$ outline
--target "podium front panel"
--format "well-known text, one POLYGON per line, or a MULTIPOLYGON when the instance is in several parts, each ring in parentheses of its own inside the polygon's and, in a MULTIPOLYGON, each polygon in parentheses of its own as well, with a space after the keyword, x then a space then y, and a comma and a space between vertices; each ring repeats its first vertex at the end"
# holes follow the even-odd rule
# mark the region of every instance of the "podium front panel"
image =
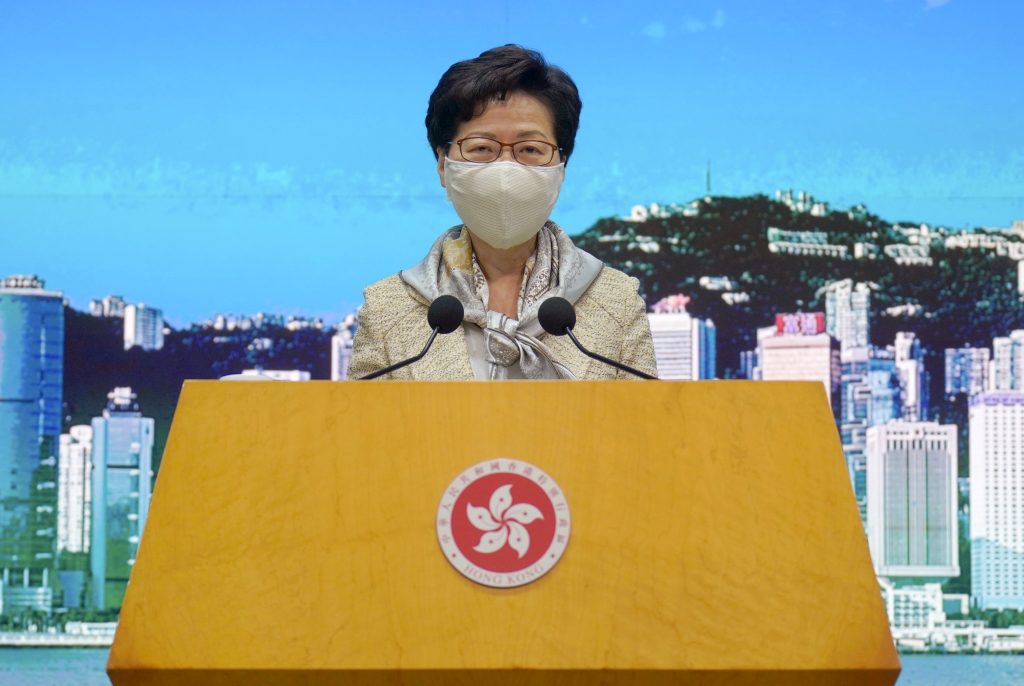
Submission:
POLYGON ((181 395, 109 663, 114 684, 680 684, 893 684, 900 670, 833 419, 821 384, 797 382, 305 382, 187 382, 181 395), (563 491, 573 519, 568 547, 552 570, 532 583, 513 588, 491 588, 472 582, 450 565, 437 540, 438 505, 451 481, 476 462, 522 459, 550 474, 563 491))

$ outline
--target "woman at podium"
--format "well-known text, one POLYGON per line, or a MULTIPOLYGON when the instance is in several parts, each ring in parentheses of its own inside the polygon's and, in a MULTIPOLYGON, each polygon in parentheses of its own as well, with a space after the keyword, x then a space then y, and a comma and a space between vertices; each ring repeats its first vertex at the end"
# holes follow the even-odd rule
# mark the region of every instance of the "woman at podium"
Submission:
POLYGON ((538 52, 507 44, 450 66, 430 96, 426 118, 427 137, 436 158, 439 181, 463 223, 439 235, 421 262, 366 288, 348 372, 349 378, 358 378, 418 354, 432 331, 426 320, 428 307, 439 295, 453 295, 464 305, 464 324, 449 335, 439 336, 423 360, 390 373, 390 379, 593 379, 630 376, 582 355, 566 338, 545 334, 537 318, 542 301, 555 295, 571 302, 577 313, 576 336, 589 350, 652 375, 657 371, 645 305, 638 292, 639 282, 576 247, 566 233, 549 218, 558 196, 573 148, 582 104, 575 84, 563 70, 548 64, 538 52))

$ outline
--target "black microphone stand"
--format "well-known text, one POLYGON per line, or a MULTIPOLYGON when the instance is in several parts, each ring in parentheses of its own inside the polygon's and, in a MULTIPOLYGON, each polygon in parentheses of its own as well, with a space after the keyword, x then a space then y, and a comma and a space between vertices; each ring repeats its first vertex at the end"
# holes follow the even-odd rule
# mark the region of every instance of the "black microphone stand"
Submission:
POLYGON ((375 371, 356 380, 371 380, 416 362, 423 358, 439 333, 450 334, 462 324, 464 316, 464 307, 460 301, 452 295, 445 294, 437 297, 430 304, 427 314, 427 321, 432 330, 431 334, 422 350, 417 355, 375 371))
POLYGON ((356 380, 370 380, 391 372, 408 365, 414 363, 423 358, 431 346, 440 331, 441 326, 435 326, 423 349, 415 356, 375 371, 356 380))
POLYGON ((656 377, 586 349, 571 331, 576 323, 576 315, 575 310, 569 301, 559 296, 553 296, 543 301, 538 310, 538 319, 543 329, 548 333, 555 336, 568 335, 573 344, 585 355, 617 369, 647 380, 658 380, 656 377))
POLYGON ((591 358, 598 360, 622 371, 650 380, 658 380, 656 377, 646 373, 610 359, 597 353, 587 350, 579 341, 575 336, 570 328, 566 326, 565 333, 581 352, 591 358))

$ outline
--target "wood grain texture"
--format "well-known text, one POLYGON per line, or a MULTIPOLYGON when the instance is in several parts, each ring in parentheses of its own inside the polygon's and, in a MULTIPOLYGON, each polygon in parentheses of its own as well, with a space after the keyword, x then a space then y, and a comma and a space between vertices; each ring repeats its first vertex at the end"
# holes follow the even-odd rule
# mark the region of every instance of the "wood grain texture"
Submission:
POLYGON ((833 422, 821 384, 780 382, 621 383, 611 382, 525 382, 243 383, 187 382, 180 401, 108 667, 116 686, 142 684, 514 684, 893 684, 900 670, 833 422), (445 560, 436 541, 435 514, 443 490, 456 475, 477 462, 500 456, 532 462, 560 482, 572 510, 573 530, 568 549, 556 568, 534 584, 515 589, 488 589, 462 578, 445 560))

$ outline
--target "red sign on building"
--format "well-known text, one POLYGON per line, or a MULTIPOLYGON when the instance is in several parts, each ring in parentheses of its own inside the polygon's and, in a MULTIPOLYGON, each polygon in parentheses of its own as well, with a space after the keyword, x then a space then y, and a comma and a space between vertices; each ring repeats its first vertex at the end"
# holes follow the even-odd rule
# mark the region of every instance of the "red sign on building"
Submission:
POLYGON ((821 312, 811 313, 791 313, 777 314, 775 323, 777 334, 814 335, 825 332, 825 314, 821 312))

